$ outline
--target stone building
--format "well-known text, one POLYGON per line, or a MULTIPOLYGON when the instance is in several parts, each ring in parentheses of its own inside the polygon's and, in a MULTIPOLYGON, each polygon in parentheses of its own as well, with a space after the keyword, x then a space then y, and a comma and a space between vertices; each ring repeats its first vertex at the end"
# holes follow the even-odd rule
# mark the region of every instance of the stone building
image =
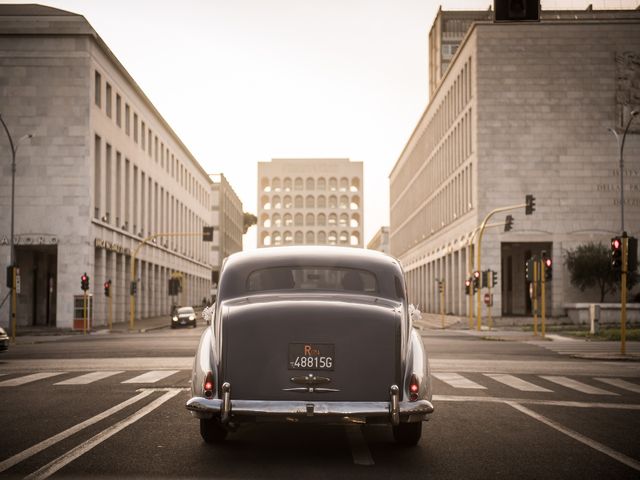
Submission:
POLYGON ((389 226, 383 226, 377 231, 367 245, 367 249, 377 250, 382 252, 388 254, 390 253, 389 244, 389 226))
POLYGON ((241 201, 226 178, 223 174, 211 174, 212 186, 212 213, 213 217, 211 223, 215 230, 211 250, 212 280, 212 294, 216 294, 218 279, 223 260, 231 254, 242 250, 242 242, 244 218, 243 213, 243 206, 241 201))
MULTIPOLYGON (((431 67, 431 98, 390 175, 390 252, 401 259, 408 276, 412 301, 428 311, 439 311, 438 281, 444 281, 446 313, 465 315, 469 310, 464 281, 478 266, 474 232, 493 209, 521 205, 488 221, 497 225, 485 230, 481 245, 481 270, 491 269, 499 274, 492 310, 494 316, 531 315, 531 301, 524 271, 526 258, 547 251, 554 261, 553 278, 547 289, 547 314, 564 315, 564 304, 593 298, 592 292, 581 292, 571 286, 564 263, 565 251, 590 241, 608 243, 611 237, 620 233, 619 149, 611 129, 621 130, 627 125, 632 110, 640 108, 640 11, 586 11, 580 12, 542 12, 540 22, 493 22, 484 20, 487 12, 478 12, 479 20, 471 23, 457 46, 448 46, 447 64, 431 67), (535 196, 535 213, 526 216, 523 206, 527 193, 535 196), (504 232, 505 214, 514 216, 513 230, 504 232)), ((636 118, 627 136, 624 153, 625 228, 630 235, 640 236, 640 137, 640 118, 636 118)), ((455 17, 456 12, 439 12, 435 26, 455 17)), ((437 37, 432 29, 431 43, 437 37)), ((468 22, 468 13, 461 19, 468 22)))
MULTIPOLYGON (((38 5, 0 5, 0 113, 16 139, 29 132, 34 138, 21 143, 17 158, 15 198, 15 244, 22 285, 17 308, 17 326, 42 325, 70 328, 81 314, 74 298, 82 293, 79 280, 84 272, 89 276, 94 326, 107 325, 109 308, 102 284, 111 279, 112 320, 128 319, 132 258, 136 259, 136 318, 169 313, 168 278, 177 273, 184 283, 178 303, 198 304, 211 290, 210 254, 201 237, 202 227, 210 223, 211 179, 88 22, 81 15, 38 5), (146 237, 148 243, 138 249, 146 237)), ((10 152, 7 141, 0 141, 0 268, 9 265, 10 191, 11 187, 10 152)), ((3 325, 9 317, 8 301, 0 311, 3 325)), ((0 299, 8 293, 4 281, 0 285, 0 299)))
POLYGON ((363 235, 363 164, 345 159, 273 159, 271 162, 258 162, 258 221, 257 242, 259 247, 295 244, 342 245, 360 247, 364 246, 363 235))

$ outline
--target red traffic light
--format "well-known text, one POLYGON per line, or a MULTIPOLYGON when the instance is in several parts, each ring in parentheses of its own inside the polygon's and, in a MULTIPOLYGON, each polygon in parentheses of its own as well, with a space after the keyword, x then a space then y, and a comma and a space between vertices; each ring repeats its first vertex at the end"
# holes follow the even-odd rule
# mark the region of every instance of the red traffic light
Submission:
POLYGON ((545 265, 547 268, 551 268, 552 266, 552 260, 550 258, 546 258, 548 259, 545 259, 545 265))
POLYGON ((611 242, 611 245, 613 249, 617 250, 621 248, 621 242, 620 238, 613 238, 611 242))
POLYGON ((471 280, 469 279, 468 278, 465 282, 465 286, 469 287, 471 284, 471 280))
POLYGON ((477 280, 480 276, 480 272, 478 271, 474 271, 473 275, 477 280))

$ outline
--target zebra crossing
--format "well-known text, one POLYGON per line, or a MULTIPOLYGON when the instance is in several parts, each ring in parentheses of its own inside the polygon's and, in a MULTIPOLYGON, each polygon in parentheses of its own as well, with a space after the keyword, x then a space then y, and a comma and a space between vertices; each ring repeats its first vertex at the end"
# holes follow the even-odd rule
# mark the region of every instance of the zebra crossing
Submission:
POLYGON ((531 381, 523 379, 515 375, 499 373, 483 373, 481 378, 486 378, 487 382, 473 380, 459 373, 451 372, 432 372, 432 376, 439 381, 455 389, 466 390, 479 390, 484 391, 496 387, 490 383, 494 381, 518 391, 525 392, 558 393, 552 388, 535 383, 537 378, 571 391, 587 395, 606 396, 620 396, 622 393, 612 390, 619 390, 625 393, 630 392, 640 394, 640 384, 619 378, 599 377, 590 377, 596 384, 601 383, 602 387, 589 383, 566 376, 554 375, 538 375, 531 381))
MULTIPOLYGON (((548 335, 546 336, 554 341, 541 341, 537 340, 525 342, 537 346, 562 355, 575 356, 601 356, 605 359, 607 355, 619 355, 621 347, 619 341, 588 341, 568 338, 557 335, 548 335)), ((625 349, 627 355, 636 356, 640 355, 640 342, 626 342, 625 349)))
MULTIPOLYGON (((123 371, 94 371, 96 372, 83 373, 55 383, 52 385, 59 386, 70 386, 87 385, 111 378, 124 373, 132 373, 123 371)), ((22 375, 4 380, 0 380, 0 388, 13 387, 18 387, 70 373, 67 371, 53 371, 49 372, 41 372, 22 375)), ((170 377, 182 371, 180 370, 153 370, 142 373, 130 378, 120 381, 121 384, 141 384, 148 385, 157 383, 170 377)), ((2 376, 7 376, 7 374, 2 374, 2 376)))

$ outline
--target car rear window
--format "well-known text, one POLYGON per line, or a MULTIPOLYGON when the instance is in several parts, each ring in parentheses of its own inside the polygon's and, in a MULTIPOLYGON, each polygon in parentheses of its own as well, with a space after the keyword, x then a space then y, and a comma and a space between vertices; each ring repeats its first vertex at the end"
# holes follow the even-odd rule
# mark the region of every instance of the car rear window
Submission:
POLYGON ((329 291, 346 291, 373 294, 378 292, 378 286, 376 276, 371 272, 360 269, 332 267, 320 267, 312 266, 304 267, 297 266, 293 267, 275 267, 252 271, 247 278, 247 290, 253 292, 280 290, 306 290, 329 291))
POLYGON ((194 313, 194 309, 191 307, 181 307, 183 308, 179 308, 177 311, 178 314, 189 314, 194 313))

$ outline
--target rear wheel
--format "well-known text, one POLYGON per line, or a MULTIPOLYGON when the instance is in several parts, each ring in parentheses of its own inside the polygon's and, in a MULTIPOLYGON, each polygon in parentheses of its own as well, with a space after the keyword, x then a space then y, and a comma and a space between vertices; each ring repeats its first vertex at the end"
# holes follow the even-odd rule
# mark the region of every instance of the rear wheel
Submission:
POLYGON ((202 437, 205 442, 211 444, 220 443, 224 441, 228 433, 227 429, 222 426, 219 419, 200 419, 200 433, 202 437))
POLYGON ((396 426, 393 426, 393 433, 395 441, 400 444, 406 446, 416 446, 421 437, 422 426, 422 422, 402 423, 396 426))

